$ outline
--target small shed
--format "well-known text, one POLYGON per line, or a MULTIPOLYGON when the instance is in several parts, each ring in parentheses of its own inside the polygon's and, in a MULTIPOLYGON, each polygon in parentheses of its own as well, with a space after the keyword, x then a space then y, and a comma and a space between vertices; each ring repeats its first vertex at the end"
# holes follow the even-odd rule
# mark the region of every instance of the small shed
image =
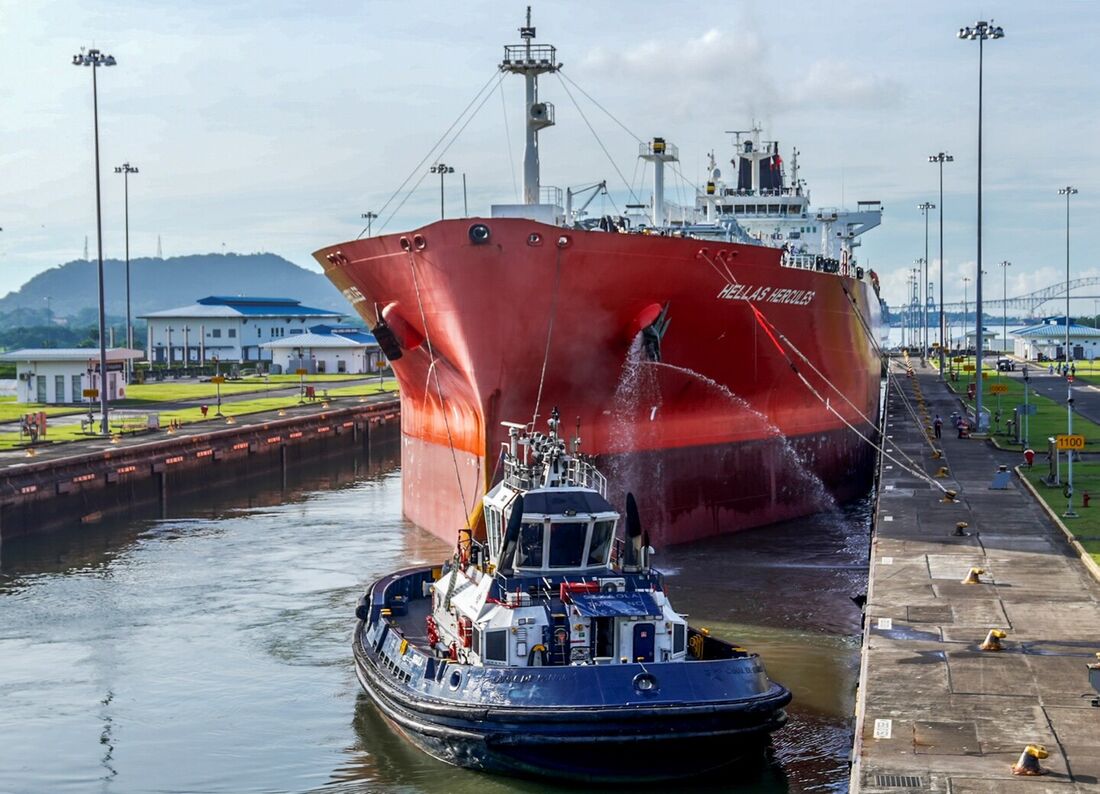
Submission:
POLYGON ((310 328, 307 333, 289 335, 283 338, 264 343, 260 347, 270 352, 273 367, 280 367, 282 371, 292 373, 302 368, 309 374, 326 373, 375 374, 386 364, 378 344, 373 335, 361 328, 337 326, 318 325, 310 328))
MULTIPOLYGON (((18 349, 1 355, 0 360, 14 362, 16 366, 16 400, 20 403, 55 404, 68 404, 94 401, 99 398, 84 398, 84 389, 99 389, 100 352, 98 348, 18 349)), ((109 348, 107 352, 107 398, 113 400, 125 398, 125 362, 144 358, 143 351, 123 348, 109 348)))

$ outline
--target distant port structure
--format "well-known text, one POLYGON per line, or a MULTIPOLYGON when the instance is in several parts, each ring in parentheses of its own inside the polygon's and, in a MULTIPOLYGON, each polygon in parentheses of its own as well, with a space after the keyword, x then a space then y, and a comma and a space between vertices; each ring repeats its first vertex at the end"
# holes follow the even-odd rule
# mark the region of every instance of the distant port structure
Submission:
MULTIPOLYGON (((1065 298, 1067 287, 1064 280, 1047 287, 1022 295, 1005 299, 983 298, 983 305, 990 310, 1021 310, 1028 316, 1037 316, 1040 307, 1051 301, 1065 298)), ((1100 277, 1086 277, 1069 281, 1070 300, 1100 300, 1100 277), (1088 294, 1075 294, 1074 290, 1080 290, 1094 287, 1088 294)), ((914 295, 907 304, 889 306, 892 316, 899 317, 911 311, 918 311, 920 307, 920 300, 914 295)), ((964 301, 944 302, 943 308, 946 313, 957 312, 974 311, 974 301, 964 301)), ((929 310, 936 308, 935 300, 930 295, 928 305, 929 310)))

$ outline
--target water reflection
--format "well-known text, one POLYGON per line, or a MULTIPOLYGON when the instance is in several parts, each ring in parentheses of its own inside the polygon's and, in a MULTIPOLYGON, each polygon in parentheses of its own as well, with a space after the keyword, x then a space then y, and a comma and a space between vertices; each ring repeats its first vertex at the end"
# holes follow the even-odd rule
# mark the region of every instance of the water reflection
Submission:
MULTIPOLYGON (((316 462, 273 484, 250 484, 239 492, 207 493, 186 503, 187 513, 162 520, 144 516, 4 546, 0 575, 0 745, 3 749, 2 786, 21 791, 226 791, 448 792, 567 791, 545 783, 496 778, 444 766, 411 747, 388 727, 359 690, 350 659, 354 601, 369 582, 396 567, 444 558, 447 547, 400 518, 400 481, 392 458, 316 462)), ((761 650, 771 673, 796 693, 790 722, 758 765, 682 786, 681 790, 798 791, 845 788, 859 616, 848 597, 864 589, 867 513, 865 504, 802 521, 668 550, 659 557, 675 602, 697 624, 761 650)))

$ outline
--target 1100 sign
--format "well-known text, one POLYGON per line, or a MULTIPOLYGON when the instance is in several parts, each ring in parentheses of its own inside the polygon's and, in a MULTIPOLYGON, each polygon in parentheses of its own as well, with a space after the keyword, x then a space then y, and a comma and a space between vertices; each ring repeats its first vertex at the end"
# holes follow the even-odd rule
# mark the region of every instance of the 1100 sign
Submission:
POLYGON ((1081 435, 1071 435, 1061 434, 1056 437, 1056 446, 1058 450, 1065 450, 1080 451, 1084 449, 1085 445, 1085 437, 1081 435))

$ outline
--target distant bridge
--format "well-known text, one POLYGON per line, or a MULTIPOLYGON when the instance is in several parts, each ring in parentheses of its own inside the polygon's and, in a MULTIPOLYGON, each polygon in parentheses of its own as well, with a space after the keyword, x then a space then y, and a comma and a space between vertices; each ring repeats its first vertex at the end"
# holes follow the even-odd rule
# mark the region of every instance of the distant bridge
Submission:
MULTIPOLYGON (((1016 297, 1005 299, 983 299, 983 309, 988 311, 1008 309, 1013 310, 1023 310, 1029 316, 1038 316, 1040 307, 1049 302, 1061 299, 1063 302, 1066 294, 1066 282, 1060 282, 1048 287, 1016 297)), ((1100 276, 1070 280, 1070 300, 1100 300, 1100 295, 1075 293, 1075 290, 1100 286, 1100 276)), ((972 298, 967 301, 944 302, 944 311, 950 313, 974 312, 975 302, 972 298)), ((911 304, 890 307, 890 312, 896 315, 920 310, 919 301, 911 304)), ((937 310, 933 299, 929 299, 929 311, 937 310)))

